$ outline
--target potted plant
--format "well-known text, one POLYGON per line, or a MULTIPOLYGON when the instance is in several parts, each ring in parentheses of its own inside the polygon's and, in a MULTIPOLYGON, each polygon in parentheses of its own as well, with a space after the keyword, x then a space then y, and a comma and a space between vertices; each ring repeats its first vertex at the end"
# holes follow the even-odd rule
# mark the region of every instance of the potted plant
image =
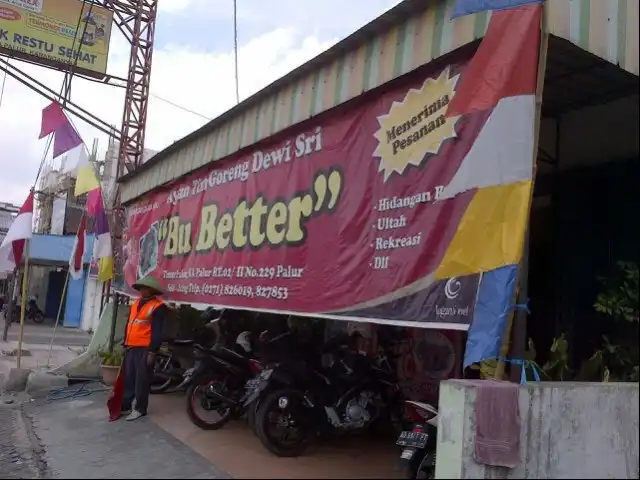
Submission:
POLYGON ((124 358, 124 352, 122 348, 115 347, 110 353, 108 350, 98 350, 97 356, 102 359, 101 368, 101 374, 103 382, 107 385, 113 386, 114 385, 124 358))

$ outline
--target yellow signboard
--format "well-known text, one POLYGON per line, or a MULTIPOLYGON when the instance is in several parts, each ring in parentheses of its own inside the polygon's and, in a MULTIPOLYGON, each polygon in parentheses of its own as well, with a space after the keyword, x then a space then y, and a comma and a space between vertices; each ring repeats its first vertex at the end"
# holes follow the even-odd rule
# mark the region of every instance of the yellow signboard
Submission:
POLYGON ((76 0, 0 0, 0 49, 2 53, 58 68, 67 69, 69 65, 74 65, 76 70, 94 77, 103 78, 106 72, 113 13, 103 8, 76 0))

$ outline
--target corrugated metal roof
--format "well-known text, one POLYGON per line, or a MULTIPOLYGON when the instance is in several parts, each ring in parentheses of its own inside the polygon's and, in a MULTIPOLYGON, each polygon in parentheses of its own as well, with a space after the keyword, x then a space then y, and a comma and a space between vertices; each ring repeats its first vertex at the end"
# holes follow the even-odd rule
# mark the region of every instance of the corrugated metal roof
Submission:
MULTIPOLYGON (((450 20, 455 0, 406 0, 322 54, 267 87, 227 112, 157 154, 148 162, 121 179, 121 200, 126 203, 155 188, 210 163, 227 157, 262 140, 382 85, 458 48, 484 36, 490 17, 489 11, 450 20)), ((549 3, 548 27, 550 32, 634 74, 638 75, 638 0, 554 0, 549 3)))
POLYGON ((158 153, 134 172, 124 175, 120 180, 123 184, 121 192, 122 201, 126 202, 155 187, 179 177, 208 163, 225 157, 287 128, 377 87, 483 35, 488 21, 487 13, 480 15, 480 36, 474 37, 474 24, 478 21, 471 21, 472 29, 465 32, 448 27, 454 0, 405 0, 332 47, 268 86, 210 122, 158 153), (368 63, 359 77, 343 75, 343 71, 352 70, 354 62, 368 63), (400 63, 395 61, 397 49, 407 50, 400 63), (311 91, 318 92, 317 99, 311 102, 311 91), (411 26, 400 32, 405 24, 411 26), (162 161, 162 168, 155 168, 162 161))
MULTIPOLYGON (((75 235, 62 236, 58 235, 34 234, 30 242, 29 261, 31 265, 68 265, 72 252, 75 240, 75 235)), ((91 259, 94 240, 94 235, 87 235, 87 241, 85 247, 84 262, 89 263, 91 259)))
POLYGON ((639 67, 638 52, 640 3, 636 0, 551 0, 547 2, 548 14, 548 27, 550 33, 567 40, 577 46, 635 75, 639 75, 639 67))

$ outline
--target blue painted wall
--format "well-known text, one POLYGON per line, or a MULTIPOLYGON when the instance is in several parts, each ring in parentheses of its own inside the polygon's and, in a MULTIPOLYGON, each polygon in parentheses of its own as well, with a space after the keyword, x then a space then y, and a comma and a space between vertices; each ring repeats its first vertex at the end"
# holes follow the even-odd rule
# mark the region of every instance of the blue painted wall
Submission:
POLYGON ((70 276, 69 277, 69 283, 67 287, 66 301, 63 325, 65 327, 71 327, 80 328, 81 326, 82 313, 86 280, 88 273, 88 268, 85 268, 83 277, 77 280, 70 276))
MULTIPOLYGON (((30 248, 30 261, 32 265, 56 262, 62 265, 68 264, 75 241, 75 235, 68 235, 64 236, 56 235, 34 234, 31 241, 30 248)), ((84 262, 89 263, 91 258, 94 240, 94 235, 87 235, 85 246, 84 262)))

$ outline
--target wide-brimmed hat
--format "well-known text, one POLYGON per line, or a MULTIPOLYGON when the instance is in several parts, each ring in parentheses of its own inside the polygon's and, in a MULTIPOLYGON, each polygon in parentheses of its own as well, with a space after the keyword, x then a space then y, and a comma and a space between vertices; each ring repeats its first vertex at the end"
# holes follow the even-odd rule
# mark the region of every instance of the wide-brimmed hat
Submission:
POLYGON ((155 291, 160 295, 164 294, 164 289, 161 283, 157 279, 150 275, 147 275, 133 284, 132 288, 139 291, 143 287, 149 288, 155 291))

